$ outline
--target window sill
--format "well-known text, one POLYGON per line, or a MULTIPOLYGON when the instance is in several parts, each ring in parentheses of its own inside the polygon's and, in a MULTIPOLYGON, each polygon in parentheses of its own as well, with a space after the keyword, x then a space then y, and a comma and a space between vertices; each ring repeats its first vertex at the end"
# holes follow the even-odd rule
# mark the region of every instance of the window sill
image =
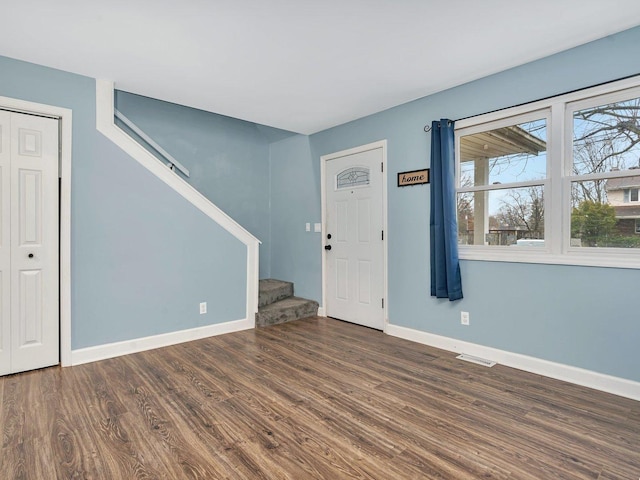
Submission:
POLYGON ((582 249, 571 249, 562 254, 552 254, 548 250, 539 248, 514 247, 483 247, 459 246, 459 260, 507 262, 512 263, 525 263, 559 265, 586 266, 612 268, 640 269, 640 252, 630 251, 626 249, 606 249, 606 251, 586 252, 582 249))

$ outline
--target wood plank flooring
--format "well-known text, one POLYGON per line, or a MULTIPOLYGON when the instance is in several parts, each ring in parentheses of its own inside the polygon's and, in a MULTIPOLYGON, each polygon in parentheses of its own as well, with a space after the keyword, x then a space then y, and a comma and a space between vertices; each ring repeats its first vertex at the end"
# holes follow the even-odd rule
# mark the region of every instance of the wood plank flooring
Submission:
POLYGON ((255 330, 245 331, 70 368, 50 368, 0 378, 0 479, 455 479, 640 479, 640 403, 498 365, 490 369, 455 359, 454 354, 388 336, 376 331, 330 319, 313 318, 255 330))

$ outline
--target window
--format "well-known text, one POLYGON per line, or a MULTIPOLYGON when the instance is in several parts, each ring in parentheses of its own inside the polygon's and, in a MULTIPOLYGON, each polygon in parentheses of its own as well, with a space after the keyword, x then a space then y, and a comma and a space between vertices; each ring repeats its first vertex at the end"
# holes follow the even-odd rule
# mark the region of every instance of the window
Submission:
POLYGON ((370 172, 368 168, 364 167, 351 167, 337 174, 336 179, 336 189, 351 188, 358 186, 367 186, 370 182, 370 172))
POLYGON ((471 259, 615 266, 640 268, 640 187, 640 79, 636 78, 460 121, 456 125, 456 153, 458 233, 460 258, 471 259))
POLYGON ((634 202, 638 202, 638 188, 633 188, 631 189, 625 189, 624 192, 624 203, 634 202))
POLYGON ((522 244, 522 239, 537 240, 541 246, 544 242, 545 223, 544 197, 547 180, 547 111, 482 125, 479 129, 468 129, 459 133, 459 153, 458 226, 459 243, 466 245, 508 246, 522 244))

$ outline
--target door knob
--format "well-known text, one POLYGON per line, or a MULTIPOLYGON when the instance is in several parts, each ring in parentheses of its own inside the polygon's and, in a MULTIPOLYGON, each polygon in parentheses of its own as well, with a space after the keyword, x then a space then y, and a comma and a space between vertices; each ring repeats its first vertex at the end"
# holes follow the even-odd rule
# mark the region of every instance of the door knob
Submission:
POLYGON ((330 250, 332 249, 331 245, 327 245, 323 248, 326 250, 330 250))
POLYGON ((29 258, 33 258, 34 256, 34 254, 33 253, 29 253, 28 256, 29 258))

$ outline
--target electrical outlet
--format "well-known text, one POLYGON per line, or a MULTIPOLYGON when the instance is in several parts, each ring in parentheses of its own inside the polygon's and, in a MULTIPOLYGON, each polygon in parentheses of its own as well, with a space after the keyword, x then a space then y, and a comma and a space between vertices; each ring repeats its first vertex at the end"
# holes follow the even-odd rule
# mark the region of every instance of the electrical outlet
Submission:
POLYGON ((201 302, 199 305, 200 310, 200 314, 206 314, 207 312, 207 303, 205 302, 201 302))
POLYGON ((461 324, 464 325, 469 325, 470 323, 470 317, 469 312, 462 311, 461 314, 461 324))

